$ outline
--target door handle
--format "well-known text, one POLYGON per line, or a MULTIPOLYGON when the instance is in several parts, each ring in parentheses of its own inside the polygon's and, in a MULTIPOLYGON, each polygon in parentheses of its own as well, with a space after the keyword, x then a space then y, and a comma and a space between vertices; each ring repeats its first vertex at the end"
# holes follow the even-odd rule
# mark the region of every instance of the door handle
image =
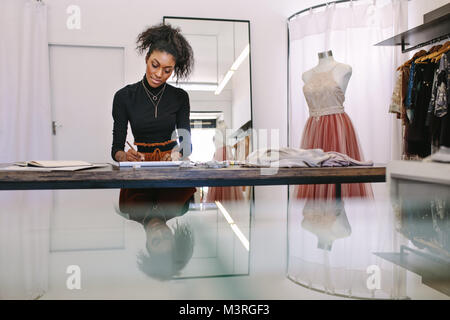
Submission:
POLYGON ((60 127, 61 127, 63 126, 59 124, 55 121, 52 121, 52 129, 53 135, 56 135, 56 129, 60 127))

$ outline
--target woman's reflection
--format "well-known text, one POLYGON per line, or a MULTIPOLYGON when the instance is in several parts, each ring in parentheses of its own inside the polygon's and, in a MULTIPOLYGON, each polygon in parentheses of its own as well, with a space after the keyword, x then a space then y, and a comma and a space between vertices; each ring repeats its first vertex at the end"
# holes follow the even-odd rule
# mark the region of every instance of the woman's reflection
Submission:
POLYGON ((329 200, 315 200, 311 199, 307 201, 303 210, 303 216, 304 218, 301 224, 303 228, 315 234, 318 238, 318 248, 329 251, 331 251, 334 240, 346 238, 351 235, 352 230, 347 218, 343 202, 338 200, 331 199, 329 200))
MULTIPOLYGON (((146 235, 145 251, 141 250, 138 255, 137 260, 138 266, 141 271, 150 277, 161 280, 168 280, 179 274, 181 270, 185 267, 192 257, 194 245, 194 236, 189 224, 180 221, 181 217, 189 210, 189 200, 183 204, 168 201, 163 205, 158 205, 148 200, 158 196, 156 195, 147 194, 147 195, 134 199, 134 203, 126 202, 119 202, 119 213, 126 218, 142 224, 146 235), (168 223, 171 220, 176 223, 168 223)), ((146 192, 149 193, 152 191, 147 189, 146 192)), ((153 192, 164 191, 161 189, 153 192)))

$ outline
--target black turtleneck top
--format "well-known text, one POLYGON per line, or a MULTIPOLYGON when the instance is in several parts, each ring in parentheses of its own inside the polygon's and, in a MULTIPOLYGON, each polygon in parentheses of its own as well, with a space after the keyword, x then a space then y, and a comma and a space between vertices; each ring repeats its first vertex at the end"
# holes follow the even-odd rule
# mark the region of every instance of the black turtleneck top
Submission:
MULTIPOLYGON (((164 84, 156 88, 152 88, 148 83, 144 74, 143 80, 132 84, 128 85, 116 92, 113 102, 112 115, 114 120, 112 149, 111 153, 113 160, 117 151, 124 150, 125 142, 127 134, 128 122, 130 123, 135 142, 144 143, 158 143, 170 140, 175 129, 186 129, 189 133, 188 139, 181 144, 189 147, 182 150, 183 158, 191 155, 190 122, 190 108, 189 97, 186 91, 167 84, 162 95, 158 100, 161 99, 156 109, 145 91, 143 84, 154 95, 158 94, 163 88, 164 84)), ((153 152, 152 147, 138 146, 138 152, 153 152)), ((164 148, 160 147, 162 152, 168 147, 171 149, 176 145, 172 144, 164 148)), ((184 137, 179 130, 179 137, 183 136, 182 141, 184 137)))

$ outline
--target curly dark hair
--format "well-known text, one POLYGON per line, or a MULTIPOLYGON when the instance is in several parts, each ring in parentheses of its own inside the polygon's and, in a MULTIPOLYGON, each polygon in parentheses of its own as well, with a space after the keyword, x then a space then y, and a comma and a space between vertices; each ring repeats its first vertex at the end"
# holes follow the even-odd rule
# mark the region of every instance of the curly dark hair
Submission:
POLYGON ((147 252, 145 253, 142 249, 137 256, 137 264, 139 269, 148 276, 161 281, 169 280, 180 273, 182 269, 186 266, 191 259, 193 254, 195 240, 193 231, 190 225, 185 222, 180 223, 180 217, 177 217, 176 223, 174 226, 174 246, 166 252, 155 253, 150 251, 146 243, 147 252))
POLYGON ((153 26, 140 33, 137 39, 137 51, 141 54, 148 49, 146 57, 148 58, 154 50, 170 53, 175 59, 175 63, 174 72, 177 79, 187 78, 193 70, 194 60, 192 47, 190 45, 182 34, 180 28, 175 28, 168 24, 161 23, 161 24, 153 26))

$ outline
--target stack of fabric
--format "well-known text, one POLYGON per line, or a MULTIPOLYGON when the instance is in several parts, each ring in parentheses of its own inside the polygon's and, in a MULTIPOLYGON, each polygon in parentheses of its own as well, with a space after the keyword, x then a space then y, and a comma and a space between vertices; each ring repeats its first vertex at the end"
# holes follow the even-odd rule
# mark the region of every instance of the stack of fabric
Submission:
POLYGON ((344 154, 332 151, 325 152, 321 149, 308 149, 286 148, 282 148, 278 149, 268 149, 256 150, 249 155, 244 165, 244 166, 259 167, 335 167, 358 166, 372 166, 374 162, 370 161, 365 162, 356 160, 344 154))

